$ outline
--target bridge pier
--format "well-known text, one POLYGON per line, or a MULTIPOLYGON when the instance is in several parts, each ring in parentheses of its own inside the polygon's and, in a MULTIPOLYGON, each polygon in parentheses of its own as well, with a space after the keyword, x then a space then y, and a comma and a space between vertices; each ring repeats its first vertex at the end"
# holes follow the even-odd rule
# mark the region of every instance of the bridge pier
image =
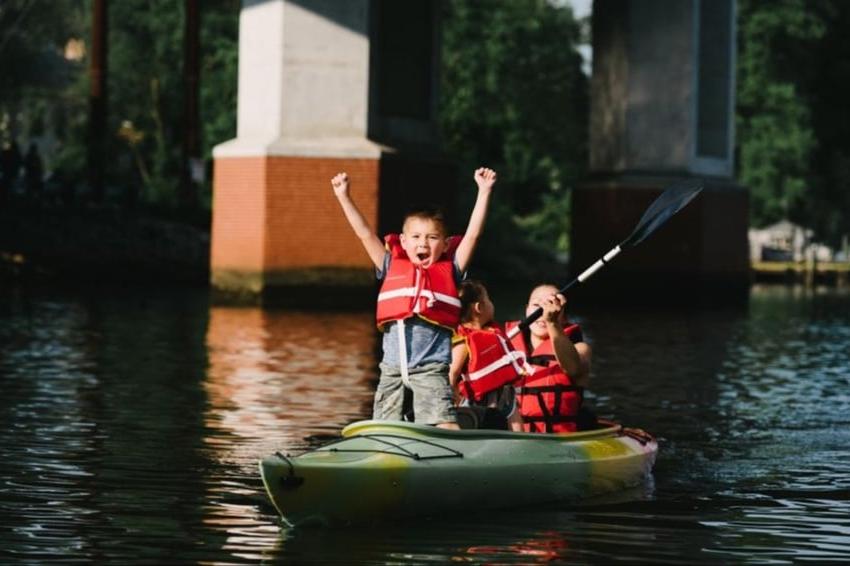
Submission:
POLYGON ((349 172, 354 200, 369 221, 380 233, 399 229, 402 207, 410 203, 413 192, 425 186, 432 201, 445 204, 453 179, 453 170, 436 152, 434 119, 436 94, 437 3, 429 0, 400 3, 357 0, 326 2, 318 0, 243 0, 240 22, 237 137, 214 148, 214 193, 211 251, 211 282, 218 300, 259 303, 309 304, 369 304, 373 299, 374 267, 347 223, 332 192, 329 180, 339 171, 349 172))
POLYGON ((642 245, 619 257, 581 293, 611 300, 628 295, 628 300, 661 298, 687 301, 740 298, 749 286, 749 266, 747 249, 748 197, 746 190, 734 182, 735 0, 692 1, 668 0, 643 0, 639 2, 595 0, 593 10, 593 73, 591 88, 590 176, 574 193, 571 241, 571 270, 577 274, 629 234, 650 202, 672 181, 694 178, 705 179, 705 189, 696 200, 642 245))

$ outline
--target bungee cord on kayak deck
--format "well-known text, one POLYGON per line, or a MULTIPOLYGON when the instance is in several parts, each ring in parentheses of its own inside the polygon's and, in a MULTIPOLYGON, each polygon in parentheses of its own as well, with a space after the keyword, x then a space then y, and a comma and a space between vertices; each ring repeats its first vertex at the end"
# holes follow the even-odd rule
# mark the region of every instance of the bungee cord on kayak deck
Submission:
POLYGON ((329 452, 390 454, 409 457, 415 460, 425 460, 443 458, 463 458, 463 452, 423 439, 412 441, 410 437, 390 434, 365 434, 356 437, 348 438, 343 438, 320 447, 315 450, 316 452, 325 451, 329 452), (390 442, 387 438, 397 439, 408 444, 416 444, 425 445, 444 450, 447 454, 424 455, 408 450, 400 444, 390 442), (353 443, 367 439, 390 446, 399 450, 401 452, 395 452, 388 450, 361 448, 340 448, 335 445, 346 443, 353 443))

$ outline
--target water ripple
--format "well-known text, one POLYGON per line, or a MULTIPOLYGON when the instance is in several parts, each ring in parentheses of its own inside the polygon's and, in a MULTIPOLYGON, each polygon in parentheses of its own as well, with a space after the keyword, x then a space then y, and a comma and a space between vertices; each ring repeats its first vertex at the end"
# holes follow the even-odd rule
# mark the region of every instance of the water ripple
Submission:
POLYGON ((13 300, 0 311, 0 459, 0 551, 5 562, 226 563, 281 562, 299 564, 502 564, 601 563, 788 564, 800 561, 850 561, 850 364, 845 349, 850 340, 850 295, 756 290, 746 311, 590 311, 578 314, 595 351, 593 380, 587 398, 599 413, 657 433, 662 447, 652 481, 634 491, 575 505, 476 513, 474 504, 455 516, 368 528, 316 531, 282 529, 257 475, 257 459, 277 451, 298 452, 337 434, 344 424, 369 416, 376 378, 376 338, 371 313, 300 312, 210 307, 204 294, 181 292, 150 297, 127 294, 13 300))

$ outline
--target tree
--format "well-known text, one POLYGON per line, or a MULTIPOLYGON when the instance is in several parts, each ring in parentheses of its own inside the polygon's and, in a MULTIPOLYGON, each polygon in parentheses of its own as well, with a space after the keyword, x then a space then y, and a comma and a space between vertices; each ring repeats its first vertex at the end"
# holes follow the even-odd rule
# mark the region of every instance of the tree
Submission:
MULTIPOLYGON (((157 205, 174 206, 177 202, 181 154, 182 126, 184 5, 170 0, 124 0, 112 4, 110 11, 110 98, 111 131, 125 141, 124 158, 118 160, 114 176, 115 182, 134 174, 145 189, 142 199, 157 205)), ((200 104, 204 155, 209 158, 212 146, 232 137, 235 132, 238 17, 240 6, 239 0, 214 0, 201 3, 201 48, 200 104)), ((209 183, 203 201, 209 206, 209 183)))
POLYGON ((788 0, 767 4, 753 0, 739 0, 739 55, 737 124, 738 128, 739 178, 751 191, 752 224, 763 225, 781 218, 789 218, 815 229, 818 238, 837 244, 843 234, 850 232, 850 144, 845 125, 850 117, 846 101, 850 96, 850 40, 845 32, 850 22, 850 5, 840 0, 822 0, 816 3, 788 0))
POLYGON ((486 247, 505 249, 503 245, 523 235, 549 251, 567 251, 569 190, 582 175, 586 164, 588 88, 587 79, 581 69, 581 57, 576 48, 582 32, 569 7, 542 0, 517 0, 494 2, 475 0, 456 0, 447 3, 443 23, 441 108, 440 117, 445 146, 470 169, 480 164, 491 166, 499 172, 499 198, 494 206, 508 206, 507 210, 496 210, 493 216, 501 222, 515 224, 488 239, 486 247))
POLYGON ((813 154, 811 184, 808 214, 812 226, 823 239, 837 247, 850 232, 850 138, 847 134, 846 124, 850 123, 850 106, 846 103, 850 98, 850 38, 845 31, 850 28, 850 4, 840 0, 813 2, 810 9, 826 26, 825 33, 816 44, 806 51, 809 57, 805 65, 807 84, 807 96, 811 101, 812 123, 816 133, 818 144, 813 154))
POLYGON ((201 67, 201 84, 200 103, 202 130, 202 152, 210 159, 213 146, 235 137, 236 133, 238 46, 238 23, 241 4, 239 0, 204 0, 202 7, 201 47, 202 52, 201 67))
MULTIPOLYGON (((125 0, 109 3, 109 52, 107 145, 111 151, 106 178, 114 199, 138 193, 144 203, 167 207, 176 203, 180 175, 183 80, 183 3, 166 0, 125 0)), ((0 7, 0 62, 0 119, 0 124, 20 121, 19 129, 29 131, 47 127, 60 143, 58 155, 48 155, 48 169, 61 168, 66 176, 84 180, 88 85, 87 61, 91 21, 91 0, 57 0, 49 3, 30 0, 5 0, 0 7)), ((201 6, 201 113, 203 153, 208 160, 213 145, 233 137, 235 131, 238 18, 241 4, 238 0, 205 0, 201 6)), ((209 178, 202 203, 209 210, 209 178)))
POLYGON ((802 1, 788 0, 767 5, 753 0, 742 0, 739 4, 740 37, 739 41, 737 126, 739 153, 739 178, 750 190, 752 224, 762 225, 784 218, 798 220, 808 185, 809 162, 816 143, 811 121, 810 107, 800 95, 800 78, 793 66, 794 58, 799 55, 804 45, 822 36, 824 32, 823 24, 809 13, 802 1))
POLYGON ((30 137, 42 134, 46 121, 50 121, 62 102, 55 95, 66 88, 81 67, 75 58, 74 42, 82 38, 85 27, 85 3, 81 0, 58 0, 48 3, 25 0, 4 0, 0 6, 0 94, 0 132, 4 138, 25 134, 30 137))
POLYGON ((133 161, 127 158, 127 148, 113 170, 113 184, 129 184, 135 176, 144 188, 143 199, 158 204, 172 205, 176 204, 180 168, 181 76, 183 17, 182 4, 167 0, 125 0, 110 5, 110 78, 109 82, 110 102, 108 130, 116 139, 120 136, 134 153, 133 161), (137 175, 130 177, 129 164, 135 164, 137 175))

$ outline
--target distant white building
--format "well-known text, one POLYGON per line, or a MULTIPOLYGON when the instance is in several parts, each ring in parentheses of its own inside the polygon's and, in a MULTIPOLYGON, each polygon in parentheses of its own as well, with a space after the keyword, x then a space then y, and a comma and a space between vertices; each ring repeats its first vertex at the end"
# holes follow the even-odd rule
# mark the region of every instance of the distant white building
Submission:
POLYGON ((786 220, 784 220, 760 229, 749 229, 748 234, 751 261, 802 261, 813 256, 818 261, 832 261, 834 257, 834 251, 827 246, 812 241, 813 231, 786 220))

